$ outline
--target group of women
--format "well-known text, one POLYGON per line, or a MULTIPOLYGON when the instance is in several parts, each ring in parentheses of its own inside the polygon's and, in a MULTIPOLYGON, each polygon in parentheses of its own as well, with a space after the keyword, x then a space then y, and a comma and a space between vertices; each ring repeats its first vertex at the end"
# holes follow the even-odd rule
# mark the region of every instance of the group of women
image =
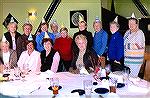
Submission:
POLYGON ((128 22, 129 30, 125 33, 124 37, 119 31, 119 25, 117 21, 110 22, 110 31, 112 34, 109 39, 107 31, 102 29, 102 23, 97 17, 93 23, 93 27, 95 32, 93 37, 91 32, 87 31, 87 23, 83 20, 79 19, 78 25, 79 31, 73 35, 73 40, 68 34, 68 29, 65 27, 61 27, 60 32, 58 32, 58 25, 56 21, 52 21, 50 25, 52 33, 48 32, 49 24, 42 20, 40 30, 35 36, 31 34, 32 29, 32 25, 27 21, 23 26, 23 35, 17 32, 17 25, 12 19, 8 25, 8 32, 4 33, 1 43, 1 61, 4 67, 2 68, 13 68, 17 66, 22 70, 27 70, 33 72, 44 72, 50 70, 55 73, 61 71, 69 71, 76 74, 80 73, 81 68, 85 69, 89 74, 95 71, 96 67, 99 67, 99 58, 104 57, 109 60, 110 64, 116 63, 125 66, 129 67, 131 70, 131 75, 137 76, 141 66, 143 62, 145 43, 145 38, 143 33, 138 27, 138 21, 135 17, 131 17, 128 22))

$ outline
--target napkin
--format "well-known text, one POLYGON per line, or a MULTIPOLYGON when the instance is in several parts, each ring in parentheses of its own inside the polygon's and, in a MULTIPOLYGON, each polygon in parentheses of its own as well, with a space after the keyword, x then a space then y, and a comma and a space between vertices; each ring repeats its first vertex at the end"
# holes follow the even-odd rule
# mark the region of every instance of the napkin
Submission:
POLYGON ((111 78, 113 78, 117 79, 117 83, 125 83, 123 81, 123 77, 124 76, 113 73, 110 73, 108 76, 111 78))
POLYGON ((109 89, 109 81, 105 79, 103 79, 102 82, 102 86, 101 87, 109 89))
POLYGON ((89 75, 88 71, 84 68, 86 67, 82 67, 80 71, 80 75, 81 74, 89 75))
POLYGON ((115 78, 119 76, 113 73, 110 73, 108 76, 112 78, 115 78))
POLYGON ((53 71, 49 70, 45 71, 47 72, 41 72, 40 76, 39 74, 40 78, 40 79, 45 80, 46 78, 50 78, 50 76, 51 76, 55 73, 53 71))

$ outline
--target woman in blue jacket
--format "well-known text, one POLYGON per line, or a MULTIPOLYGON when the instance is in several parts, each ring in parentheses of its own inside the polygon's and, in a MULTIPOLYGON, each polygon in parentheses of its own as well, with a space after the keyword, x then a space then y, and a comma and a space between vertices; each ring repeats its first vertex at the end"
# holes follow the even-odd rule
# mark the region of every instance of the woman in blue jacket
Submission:
POLYGON ((124 42, 123 37, 120 33, 119 31, 118 33, 119 28, 119 24, 116 22, 114 21, 110 23, 110 30, 112 34, 110 38, 110 41, 108 47, 108 57, 111 64, 117 63, 123 65, 124 63, 123 64, 124 58, 124 42))

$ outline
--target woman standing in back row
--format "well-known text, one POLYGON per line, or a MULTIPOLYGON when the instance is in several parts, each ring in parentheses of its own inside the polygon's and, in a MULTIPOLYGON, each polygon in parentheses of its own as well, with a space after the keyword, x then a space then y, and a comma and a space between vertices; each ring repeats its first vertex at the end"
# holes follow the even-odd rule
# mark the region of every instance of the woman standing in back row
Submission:
POLYGON ((71 64, 72 58, 72 38, 68 36, 68 29, 66 27, 62 27, 60 30, 61 37, 60 37, 55 40, 54 49, 58 51, 60 54, 60 56, 66 70, 67 71, 69 71, 69 68, 71 64))
POLYGON ((130 19, 128 21, 129 30, 127 30, 124 36, 124 50, 125 58, 124 62, 125 66, 128 66, 129 67, 131 71, 130 75, 134 77, 137 77, 140 70, 141 66, 143 62, 144 57, 145 43, 145 37, 143 31, 138 28, 138 21, 135 17, 134 13, 132 13, 132 15, 130 19))

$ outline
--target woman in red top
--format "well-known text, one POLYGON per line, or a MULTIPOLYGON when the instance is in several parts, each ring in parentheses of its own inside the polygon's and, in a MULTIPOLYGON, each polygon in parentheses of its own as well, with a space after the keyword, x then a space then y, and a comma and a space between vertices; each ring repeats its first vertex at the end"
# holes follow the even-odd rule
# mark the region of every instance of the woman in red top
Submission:
POLYGON ((69 68, 71 64, 72 58, 72 38, 68 36, 68 29, 65 27, 61 28, 60 31, 61 37, 56 39, 55 41, 54 48, 54 49, 60 53, 60 56, 65 67, 66 71, 69 71, 69 68))

